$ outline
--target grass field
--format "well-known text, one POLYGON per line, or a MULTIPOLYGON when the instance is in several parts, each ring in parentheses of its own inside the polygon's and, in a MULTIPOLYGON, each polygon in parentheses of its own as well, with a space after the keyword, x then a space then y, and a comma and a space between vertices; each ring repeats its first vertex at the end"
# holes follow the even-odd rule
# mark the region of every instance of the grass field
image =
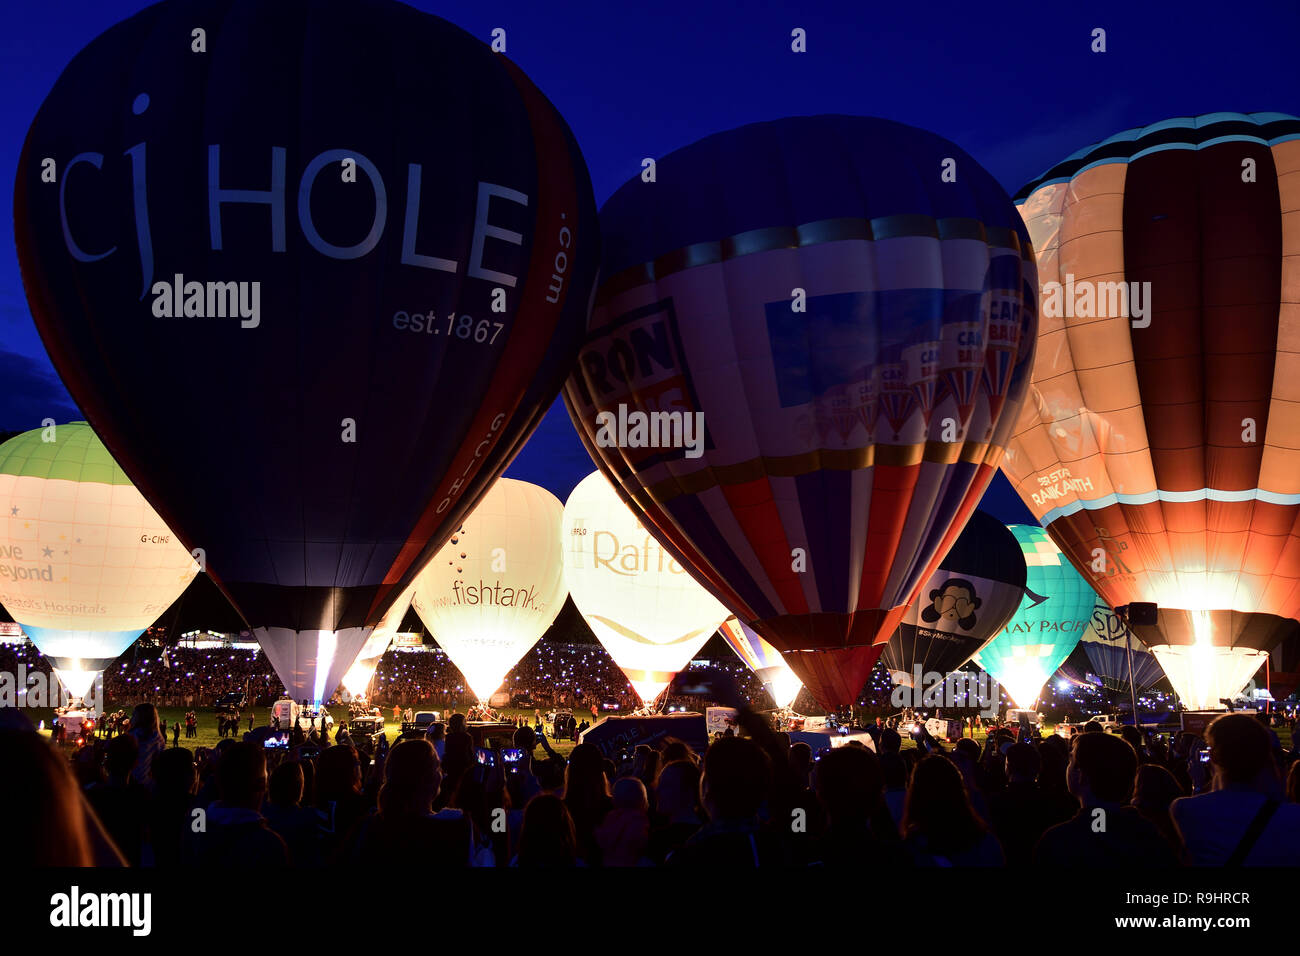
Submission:
MULTIPOLYGON (((170 728, 178 721, 181 725, 180 746, 193 750, 200 747, 212 748, 222 739, 218 733, 218 722, 212 707, 187 708, 183 707, 159 707, 160 718, 170 728), (197 737, 186 739, 184 728, 185 713, 193 709, 198 716, 197 737)), ((24 712, 33 723, 44 721, 45 733, 49 735, 54 715, 53 709, 28 709, 24 712)), ((392 711, 390 707, 385 714, 385 732, 391 744, 400 734, 400 721, 392 719, 392 711)), ((269 724, 270 707, 260 707, 253 711, 254 726, 269 724)), ((507 708, 498 712, 510 719, 522 716, 532 722, 534 712, 507 708)), ((552 741, 552 747, 566 757, 575 745, 570 741, 552 741)), ((347 719, 347 707, 328 708, 337 725, 347 719)), ((250 711, 244 710, 239 730, 247 731, 250 711)), ((130 711, 130 706, 111 703, 105 709, 109 714, 121 708, 130 711)), ((169 728, 166 742, 171 746, 172 737, 169 728)))
MULTIPOLYGON (((184 735, 184 717, 188 707, 159 707, 160 716, 169 728, 178 721, 182 726, 180 745, 193 750, 199 747, 211 748, 220 741, 215 713, 211 707, 194 708, 199 717, 197 738, 186 739, 184 735)), ((47 735, 54 715, 52 709, 28 709, 25 714, 35 723, 44 720, 47 735)), ((390 707, 385 713, 385 731, 390 743, 400 735, 400 722, 393 719, 390 707)), ((533 711, 507 708, 499 712, 504 717, 510 719, 522 716, 531 723, 533 719, 533 711)), ((270 708, 258 708, 253 713, 256 726, 269 723, 270 708)), ((575 745, 570 741, 552 741, 553 748, 565 757, 575 745)), ((1291 734, 1288 728, 1280 727, 1275 728, 1284 748, 1291 747, 1291 734)), ((329 709, 337 724, 347 719, 347 707, 335 707, 329 709)), ((987 736, 983 730, 977 730, 973 738, 982 746, 987 736)), ((241 723, 241 731, 247 731, 249 711, 245 710, 241 723)), ((913 740, 904 737, 902 747, 907 750, 916 746, 913 740)), ((130 709, 117 704, 112 704, 106 709, 110 713, 120 708, 130 709)), ((1044 724, 1044 733, 1053 733, 1055 725, 1044 724)), ((166 741, 170 747, 172 738, 169 730, 166 741)))

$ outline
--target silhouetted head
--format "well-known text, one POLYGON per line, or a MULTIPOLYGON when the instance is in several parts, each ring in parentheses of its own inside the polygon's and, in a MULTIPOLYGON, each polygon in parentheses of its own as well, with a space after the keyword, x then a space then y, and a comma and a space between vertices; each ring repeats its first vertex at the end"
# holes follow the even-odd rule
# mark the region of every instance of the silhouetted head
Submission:
POLYGON ((1272 739, 1267 729, 1254 717, 1248 714, 1227 714, 1212 721, 1206 731, 1206 739, 1213 762, 1221 778, 1228 783, 1243 784, 1256 784, 1265 772, 1277 773, 1272 754, 1272 739))
POLYGON ((143 736, 150 737, 160 735, 160 720, 158 712, 154 704, 150 703, 141 703, 134 708, 130 725, 132 731, 139 731, 143 736))
POLYGON ((817 762, 815 777, 816 792, 833 824, 853 820, 866 820, 880 801, 884 783, 884 775, 880 760, 871 751, 861 747, 842 747, 833 749, 817 762))
POLYGON ((985 829, 975 814, 961 773, 948 758, 935 754, 922 758, 913 771, 906 798, 902 827, 905 834, 924 836, 933 853, 950 853, 968 849, 976 843, 985 829))
POLYGON ((755 816, 768 794, 771 782, 771 765, 767 755, 752 739, 732 737, 718 740, 706 751, 701 787, 701 802, 712 820, 747 820, 755 816))
POLYGON ((577 857, 577 840, 574 822, 564 802, 553 794, 540 794, 529 801, 524 811, 517 861, 520 867, 569 867, 575 864, 577 857))
POLYGON ((227 806, 259 811, 267 788, 267 774, 265 754, 263 748, 251 742, 233 742, 221 757, 217 770, 218 791, 221 802, 227 806))
POLYGON ((1042 760, 1037 749, 1031 744, 1023 742, 1012 745, 1006 755, 1006 771, 1008 779, 1023 782, 1036 780, 1042 766, 1042 760))
POLYGON ((105 760, 105 769, 111 778, 121 779, 128 776, 135 765, 138 758, 140 746, 138 741, 132 734, 114 736, 107 744, 105 760))
POLYGON ((0 776, 9 783, 0 787, 0 818, 11 823, 5 841, 7 854, 26 865, 44 867, 91 866, 94 861, 79 788, 67 761, 41 736, 32 730, 0 729, 0 776))
POLYGON ((619 778, 613 785, 611 794, 614 808, 623 810, 648 811, 648 797, 645 785, 637 776, 619 778))
POLYGON ((1170 771, 1164 767, 1154 764, 1142 764, 1137 772, 1132 804, 1142 811, 1155 814, 1167 813, 1170 805, 1174 800, 1185 795, 1182 786, 1170 771))
POLYGON ((700 769, 690 760, 678 760, 666 765, 659 775, 656 788, 656 810, 669 818, 694 818, 698 816, 700 769))
POLYGON ((301 766, 298 762, 283 762, 270 774, 269 789, 269 800, 273 805, 283 808, 296 807, 302 802, 305 782, 301 766))
POLYGON ((391 750, 386 761, 384 783, 379 792, 378 799, 380 813, 387 818, 417 817, 430 813, 442 781, 439 759, 432 745, 425 739, 410 739, 400 742, 391 750))
POLYGON ((1130 744, 1120 737, 1104 733, 1083 733, 1075 740, 1067 774, 1070 792, 1084 803, 1127 803, 1132 796, 1138 763, 1136 752, 1130 744))

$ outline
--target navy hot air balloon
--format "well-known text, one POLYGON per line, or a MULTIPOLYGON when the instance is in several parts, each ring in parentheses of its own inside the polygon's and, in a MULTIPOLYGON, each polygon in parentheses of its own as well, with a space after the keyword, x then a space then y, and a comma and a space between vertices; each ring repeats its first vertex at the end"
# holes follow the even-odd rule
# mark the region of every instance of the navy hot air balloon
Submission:
POLYGON ((778 648, 823 707, 851 704, 918 590, 957 538, 991 478, 1026 388, 1036 332, 1034 259, 1023 223, 1000 185, 960 148, 932 133, 881 119, 819 115, 755 124, 709 137, 659 159, 652 184, 635 178, 613 195, 601 213, 606 256, 589 338, 564 392, 570 413, 589 451, 659 540, 738 618, 778 648))
POLYGON ((977 510, 934 574, 925 583, 881 656, 896 684, 909 687, 924 687, 926 673, 944 676, 964 664, 994 638, 1013 617, 1026 593, 1026 562, 1020 545, 1010 529, 988 514, 977 510))
POLYGON ((95 39, 63 72, 31 125, 18 168, 14 199, 17 245, 27 296, 43 341, 67 387, 121 466, 190 548, 202 549, 208 568, 261 640, 285 685, 297 699, 328 696, 382 615, 515 455, 558 391, 583 334, 599 257, 595 207, 583 158, 563 119, 517 67, 453 25, 390 0, 173 0, 146 9, 95 39))

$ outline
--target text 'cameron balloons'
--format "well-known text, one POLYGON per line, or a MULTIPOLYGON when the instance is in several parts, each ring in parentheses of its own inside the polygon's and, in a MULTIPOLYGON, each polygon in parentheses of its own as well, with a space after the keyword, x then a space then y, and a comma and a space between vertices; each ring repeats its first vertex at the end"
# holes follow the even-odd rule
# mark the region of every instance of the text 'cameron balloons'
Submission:
POLYGON ((64 382, 126 472, 189 546, 204 549, 208 568, 273 657, 287 662, 286 686, 328 694, 378 621, 516 453, 558 391, 582 337, 599 255, 595 208, 583 159, 562 118, 515 65, 446 21, 389 0, 169 1, 150 7, 96 38, 63 72, 30 127, 14 186, 16 239, 25 287, 40 334, 64 382))
POLYGON ((200 568, 123 472, 87 424, 76 422, 25 432, 0 445, 0 602, 50 663, 69 695, 84 698, 102 672, 182 594, 200 568))
POLYGON ((370 633, 354 661, 343 676, 342 684, 352 697, 367 697, 370 683, 379 662, 396 636, 411 605, 414 587, 404 592, 385 614, 370 633))
POLYGON ((764 685, 778 709, 786 709, 791 707, 803 686, 801 681, 785 662, 783 655, 754 631, 733 616, 723 623, 719 631, 726 642, 764 685))
POLYGON ((561 540, 562 504, 549 491, 527 482, 501 478, 494 484, 448 542, 417 577, 413 606, 431 633, 482 703, 487 703, 516 663, 536 644, 557 617, 566 597, 561 540))
POLYGON ((1141 639, 1186 675, 1168 674, 1188 706, 1219 705, 1211 685, 1238 684, 1219 696, 1234 696, 1272 648, 1300 627, 1300 444, 1300 332, 1295 291, 1300 285, 1300 174, 1300 119, 1276 113, 1213 113, 1131 129, 1075 153, 1023 188, 1017 200, 1034 243, 1043 280, 1038 355, 1033 372, 1033 399, 1026 402, 1002 467, 1035 516, 1113 608, 1137 601, 1159 604, 1158 624, 1135 629, 1141 639))
POLYGON ((1102 680, 1105 686, 1113 691, 1127 690, 1130 683, 1130 653, 1131 649, 1132 682, 1139 691, 1152 686, 1164 676, 1160 663, 1141 641, 1134 637, 1130 648, 1123 621, 1099 599, 1094 607, 1089 627, 1084 630, 1080 643, 1088 661, 1090 671, 1102 680))
POLYGON ((787 655, 789 663, 824 707, 851 704, 914 596, 952 545, 991 478, 1025 389, 1035 336, 1035 267, 1027 235, 1011 201, 994 179, 958 147, 928 132, 880 119, 822 115, 752 125, 712 136, 658 160, 654 183, 633 179, 611 198, 600 214, 606 254, 588 340, 564 392, 571 416, 589 451, 658 538, 738 617, 787 655))
POLYGON ((575 605, 616 664, 622 669, 644 704, 652 703, 728 616, 726 610, 652 537, 602 474, 595 472, 576 485, 563 509, 564 563, 566 581, 575 605))
POLYGON ((1026 570, 1026 585, 1024 597, 1014 615, 1001 631, 976 657, 976 662, 1000 684, 1019 707, 1032 708, 1045 684, 1069 656, 1091 625, 1097 595, 1090 585, 1069 562, 1044 530, 1038 526, 1012 525, 1009 530, 1022 554, 1026 570))
POLYGON ((1019 543, 1010 530, 991 516, 977 510, 935 573, 925 583, 881 656, 896 685, 919 688, 934 683, 925 676, 933 672, 941 678, 964 664, 1004 627, 1019 607, 1026 592, 1026 562, 1019 543))

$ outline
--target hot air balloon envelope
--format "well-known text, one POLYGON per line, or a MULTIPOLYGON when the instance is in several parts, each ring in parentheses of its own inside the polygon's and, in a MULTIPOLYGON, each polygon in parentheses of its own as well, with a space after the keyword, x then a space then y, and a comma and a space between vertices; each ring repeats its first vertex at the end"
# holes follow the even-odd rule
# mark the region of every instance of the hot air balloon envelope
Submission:
POLYGON ((1009 530, 1019 544, 1026 566, 1026 593, 1014 615, 1001 631, 977 656, 977 663, 995 678, 1019 707, 1032 708, 1047 681, 1066 660, 1090 626, 1097 597, 1089 583, 1075 570, 1046 532, 1038 526, 1010 525, 1009 530))
POLYGON ((1132 673, 1132 683, 1137 690, 1149 688, 1164 676, 1160 663, 1136 635, 1129 637, 1122 620, 1102 601, 1098 598, 1089 627, 1085 629, 1080 642, 1089 663, 1091 672, 1101 678, 1104 685, 1115 691, 1126 690, 1130 683, 1130 657, 1132 673))
POLYGON ((584 444, 656 537, 741 620, 777 647, 824 707, 852 703, 918 589, 949 550, 992 475, 1027 382, 1035 329, 1033 256, 1016 210, 998 183, 958 147, 930 133, 883 119, 818 115, 751 125, 709 137, 658 160, 655 184, 633 179, 612 196, 600 213, 607 257, 587 342, 564 392, 584 444), (938 182, 946 157, 954 157, 963 172, 955 183, 938 182), (632 415, 655 417, 638 434, 632 415))
POLYGON ((1072 155, 1020 190, 1017 199, 1037 252, 1043 286, 1032 399, 1026 402, 1002 466, 1031 511, 1112 608, 1140 601, 1159 605, 1162 623, 1138 633, 1160 660, 1180 660, 1169 678, 1188 701, 1206 696, 1195 687, 1225 689, 1250 668, 1250 661, 1300 629, 1300 551, 1294 534, 1300 520, 1300 338, 1294 290, 1300 286, 1300 219, 1300 119, 1276 113, 1217 113, 1171 120, 1123 132, 1072 155), (1199 646, 1190 658, 1169 648, 1199 646))
POLYGON ((803 684, 786 663, 782 654, 750 628, 742 624, 733 616, 723 623, 720 632, 728 645, 763 683, 778 709, 786 709, 792 706, 803 684))
POLYGON ((1007 528, 991 516, 977 510, 938 569, 924 585, 881 657, 900 686, 919 688, 940 679, 963 665, 1000 631, 1016 611, 1025 595, 1026 567, 1020 544, 1007 528))
POLYGON ((563 508, 564 574, 573 601, 596 636, 625 674, 644 703, 651 704, 728 616, 725 609, 650 535, 600 472, 594 472, 577 485, 563 508))
POLYGON ((0 445, 0 601, 47 659, 72 697, 85 697, 99 674, 120 655, 178 598, 199 571, 194 559, 136 489, 88 425, 76 422, 25 432, 0 445))
POLYGON ((561 541, 562 504, 546 490, 526 482, 503 478, 496 482, 448 542, 416 579, 413 606, 439 645, 464 676, 471 690, 485 703, 501 685, 510 669, 536 644, 557 617, 566 597, 561 541))
POLYGON ((43 341, 63 381, 129 476, 188 545, 204 549, 209 570, 254 631, 295 698, 329 694, 379 621, 499 474, 551 404, 580 344, 599 257, 595 208, 582 156, 561 117, 515 65, 444 20, 389 0, 285 0, 281 2, 170 0, 148 7, 95 40, 68 65, 37 113, 19 160, 15 189, 15 231, 26 294, 43 341), (58 186, 41 182, 44 159, 53 157, 59 168, 58 186), (207 51, 194 53, 190 33, 203 27, 207 51))
POLYGON ((364 697, 380 660, 392 642, 410 608, 414 591, 410 589, 399 598, 376 626, 358 653, 354 662, 343 676, 342 683, 352 697, 364 697))

